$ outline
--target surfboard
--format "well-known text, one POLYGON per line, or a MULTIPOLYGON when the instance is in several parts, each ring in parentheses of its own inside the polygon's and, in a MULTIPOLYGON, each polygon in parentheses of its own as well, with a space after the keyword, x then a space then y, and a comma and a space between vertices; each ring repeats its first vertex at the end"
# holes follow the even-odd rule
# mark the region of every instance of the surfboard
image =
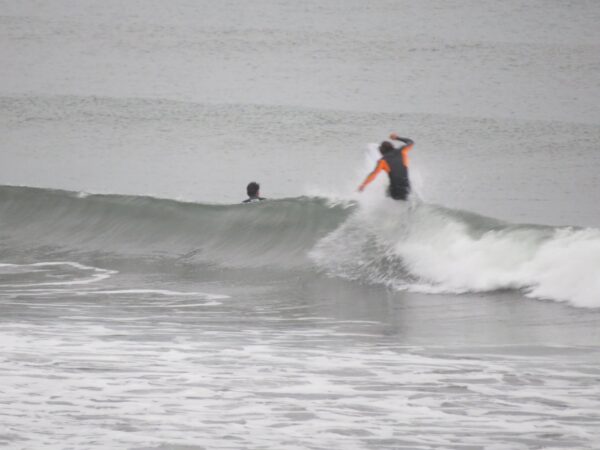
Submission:
POLYGON ((365 162, 369 167, 373 168, 381 157, 381 153, 379 151, 379 144, 375 143, 371 143, 366 146, 364 153, 365 158, 365 162))

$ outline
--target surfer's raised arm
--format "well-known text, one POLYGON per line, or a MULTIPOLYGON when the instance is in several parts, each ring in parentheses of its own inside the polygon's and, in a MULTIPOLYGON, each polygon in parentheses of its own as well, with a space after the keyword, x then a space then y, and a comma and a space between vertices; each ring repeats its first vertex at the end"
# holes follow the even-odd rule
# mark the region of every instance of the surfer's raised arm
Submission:
POLYGON ((390 139, 400 141, 405 143, 406 145, 404 146, 408 149, 409 146, 411 150, 414 143, 414 141, 409 138, 401 137, 400 137, 395 133, 391 133, 389 137, 390 139))

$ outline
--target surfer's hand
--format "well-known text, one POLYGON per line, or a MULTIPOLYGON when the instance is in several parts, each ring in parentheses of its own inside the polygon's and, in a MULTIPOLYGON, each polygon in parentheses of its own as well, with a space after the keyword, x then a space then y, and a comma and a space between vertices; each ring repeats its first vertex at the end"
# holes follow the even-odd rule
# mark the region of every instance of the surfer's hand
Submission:
POLYGON ((398 136, 397 133, 391 133, 389 137, 390 139, 395 140, 399 137, 398 136))

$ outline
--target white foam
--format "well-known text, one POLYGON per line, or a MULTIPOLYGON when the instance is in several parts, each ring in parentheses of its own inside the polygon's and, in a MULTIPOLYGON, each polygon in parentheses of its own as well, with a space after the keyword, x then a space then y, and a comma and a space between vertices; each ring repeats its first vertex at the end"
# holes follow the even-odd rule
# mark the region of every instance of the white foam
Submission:
POLYGON ((100 282, 109 278, 118 272, 114 270, 104 269, 70 261, 61 262, 44 262, 28 264, 18 264, 4 263, 0 264, 0 268, 8 269, 12 272, 22 274, 44 272, 44 268, 67 268, 71 271, 51 272, 44 274, 46 278, 51 277, 70 277, 62 281, 4 284, 0 286, 2 292, 12 295, 16 294, 40 297, 59 294, 65 296, 121 295, 179 297, 187 297, 213 301, 208 303, 196 304, 178 304, 171 302, 165 305, 137 305, 141 308, 152 307, 166 307, 190 308, 197 306, 219 305, 218 300, 231 298, 227 295, 215 294, 193 291, 179 291, 163 289, 134 288, 120 289, 96 289, 87 286, 100 282), (77 269, 74 273, 71 269, 77 269))
POLYGON ((202 327, 182 327, 169 322, 141 321, 139 325, 122 328, 120 319, 98 326, 78 318, 61 324, 50 322, 27 330, 11 324, 0 331, 2 350, 3 422, 14 437, 13 446, 56 448, 145 448, 192 445, 211 448, 261 448, 295 448, 281 443, 294 442, 301 448, 452 448, 457 442, 466 447, 526 449, 534 441, 539 448, 549 441, 566 448, 593 448, 600 438, 597 413, 600 403, 595 354, 563 352, 548 358, 535 354, 526 357, 480 353, 476 357, 445 352, 439 356, 414 348, 394 348, 347 339, 341 348, 331 340, 336 334, 332 328, 314 327, 309 330, 265 328, 259 325, 248 330, 235 328, 202 331, 202 327), (318 340, 322 345, 306 345, 307 336, 318 340), (147 339, 158 334, 166 340, 147 339))
POLYGON ((522 226, 495 223, 490 219, 472 217, 433 206, 419 203, 401 203, 382 198, 376 199, 365 198, 361 202, 359 210, 343 225, 319 243, 310 254, 318 265, 334 275, 385 284, 401 289, 408 289, 420 292, 445 293, 483 292, 504 289, 521 289, 530 297, 566 302, 579 307, 600 307, 600 230, 522 226))
POLYGON ((71 278, 70 280, 60 281, 31 283, 11 284, 5 284, 1 286, 4 288, 21 288, 45 286, 59 286, 82 285, 95 283, 106 279, 117 273, 117 271, 88 266, 76 262, 68 261, 53 261, 51 262, 41 262, 29 264, 16 264, 6 263, 0 264, 0 267, 7 267, 22 270, 30 269, 30 272, 40 272, 39 268, 43 268, 48 267, 52 268, 59 267, 69 267, 77 270, 87 275, 91 272, 91 276, 71 278))
POLYGON ((119 294, 150 295, 173 296, 178 296, 201 297, 212 300, 225 299, 230 298, 228 295, 211 294, 200 292, 188 291, 186 292, 160 289, 118 289, 116 290, 93 290, 81 291, 80 294, 85 295, 114 295, 119 294))
POLYGON ((544 243, 540 248, 535 258, 528 263, 525 269, 530 277, 535 279, 536 283, 531 286, 528 295, 533 297, 567 301, 577 306, 584 307, 600 307, 600 230, 592 229, 579 230, 563 229, 556 232, 554 238, 544 243))

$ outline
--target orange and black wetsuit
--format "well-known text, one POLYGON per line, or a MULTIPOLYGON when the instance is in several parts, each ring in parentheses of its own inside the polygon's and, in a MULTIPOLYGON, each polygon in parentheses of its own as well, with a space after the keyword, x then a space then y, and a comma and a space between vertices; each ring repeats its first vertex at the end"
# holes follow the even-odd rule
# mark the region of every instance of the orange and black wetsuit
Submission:
POLYGON ((382 154, 382 158, 378 162, 376 167, 367 177, 361 186, 361 190, 367 185, 374 180, 381 171, 387 172, 389 177, 390 183, 388 190, 389 195, 396 200, 406 200, 410 191, 410 183, 408 173, 408 152, 413 148, 414 142, 408 138, 396 137, 395 139, 405 143, 402 147, 388 151, 382 154))

